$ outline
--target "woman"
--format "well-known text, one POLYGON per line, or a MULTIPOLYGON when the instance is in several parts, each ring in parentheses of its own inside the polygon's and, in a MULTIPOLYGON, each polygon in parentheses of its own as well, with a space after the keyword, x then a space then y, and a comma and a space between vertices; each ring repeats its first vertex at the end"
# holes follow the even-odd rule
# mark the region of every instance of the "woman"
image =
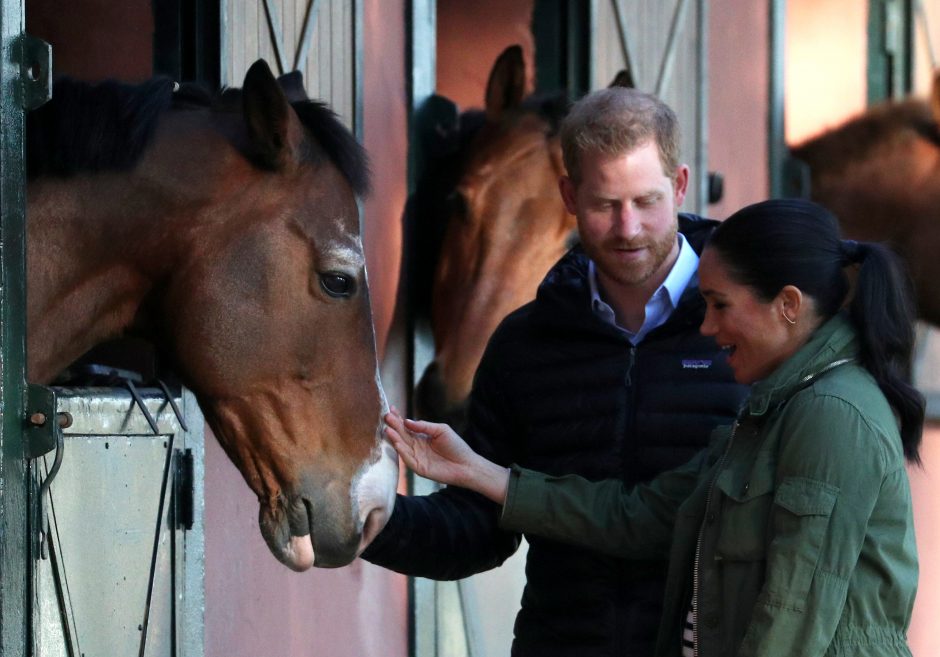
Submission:
POLYGON ((727 349, 736 380, 754 386, 734 426, 716 430, 711 447, 681 468, 661 475, 648 484, 628 490, 618 481, 590 482, 578 477, 552 477, 518 468, 505 469, 477 456, 445 425, 406 421, 390 413, 387 434, 408 465, 424 476, 475 490, 504 505, 501 526, 590 547, 619 556, 649 558, 670 551, 670 569, 656 655, 749 656, 801 655, 910 656, 905 640, 918 578, 910 493, 904 459, 917 463, 925 401, 904 379, 910 363, 913 339, 913 314, 906 282, 889 251, 878 245, 841 241, 834 216, 810 202, 777 200, 756 204, 739 211, 716 229, 701 258, 698 278, 708 307, 701 330, 727 349), (857 269, 853 293, 845 269, 857 269))

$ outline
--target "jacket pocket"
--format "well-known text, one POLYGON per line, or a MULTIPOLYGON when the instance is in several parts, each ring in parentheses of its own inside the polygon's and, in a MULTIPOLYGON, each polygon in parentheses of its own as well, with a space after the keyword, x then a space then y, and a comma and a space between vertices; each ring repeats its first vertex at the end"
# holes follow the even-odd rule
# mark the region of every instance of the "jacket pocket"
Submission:
POLYGON ((817 563, 828 529, 830 517, 839 493, 839 488, 817 480, 798 477, 790 477, 783 480, 775 493, 771 543, 770 548, 772 561, 767 573, 766 591, 782 602, 802 609, 816 570, 817 563))
POLYGON ((766 553, 767 528, 773 502, 773 480, 769 473, 761 472, 749 481, 737 481, 733 473, 726 471, 717 479, 717 487, 722 493, 718 535, 716 543, 716 554, 719 559, 734 561, 752 561, 765 559, 766 553))

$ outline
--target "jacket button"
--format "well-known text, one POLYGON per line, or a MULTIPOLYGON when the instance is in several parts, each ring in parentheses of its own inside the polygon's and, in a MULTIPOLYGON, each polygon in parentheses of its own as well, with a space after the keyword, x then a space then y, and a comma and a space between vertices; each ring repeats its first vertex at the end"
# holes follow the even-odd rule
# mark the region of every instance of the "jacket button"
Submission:
POLYGON ((742 494, 747 494, 747 493, 749 489, 749 482, 746 482, 744 485, 742 494))
POLYGON ((707 514, 707 522, 710 524, 714 523, 714 522, 716 518, 716 514, 713 512, 711 512, 707 514))

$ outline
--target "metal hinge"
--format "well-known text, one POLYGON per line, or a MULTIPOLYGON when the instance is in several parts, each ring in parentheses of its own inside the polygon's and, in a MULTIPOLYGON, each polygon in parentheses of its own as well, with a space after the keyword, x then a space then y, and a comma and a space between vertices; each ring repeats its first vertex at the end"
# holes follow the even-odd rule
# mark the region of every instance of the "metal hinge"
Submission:
POLYGON ((178 451, 175 457, 175 470, 173 479, 174 483, 173 493, 174 495, 175 529, 191 530, 194 523, 195 506, 194 497, 194 458, 191 448, 182 451, 178 451))
POLYGON ((50 44, 38 38, 23 34, 20 45, 20 60, 22 87, 21 105, 27 111, 35 109, 41 106, 52 98, 52 49, 50 44))
POLYGON ((28 383, 27 392, 25 456, 29 459, 36 459, 55 449, 54 460, 39 488, 39 516, 38 533, 40 554, 43 559, 48 559, 49 524, 47 502, 50 486, 58 471, 62 461, 64 450, 63 430, 72 425, 72 416, 68 413, 57 413, 57 403, 54 389, 28 383))

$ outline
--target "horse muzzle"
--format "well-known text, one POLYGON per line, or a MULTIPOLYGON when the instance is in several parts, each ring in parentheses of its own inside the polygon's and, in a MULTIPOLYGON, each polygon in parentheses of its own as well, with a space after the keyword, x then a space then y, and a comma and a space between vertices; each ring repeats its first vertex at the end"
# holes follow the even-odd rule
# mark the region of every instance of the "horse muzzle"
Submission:
POLYGON ((289 498, 282 497, 273 505, 262 504, 259 519, 262 535, 274 556, 293 571, 304 571, 313 566, 325 568, 346 566, 362 552, 382 529, 390 516, 394 503, 398 477, 398 458, 389 444, 383 440, 374 451, 375 457, 361 467, 348 485, 343 485, 337 480, 311 482, 301 488, 301 492, 289 498))

